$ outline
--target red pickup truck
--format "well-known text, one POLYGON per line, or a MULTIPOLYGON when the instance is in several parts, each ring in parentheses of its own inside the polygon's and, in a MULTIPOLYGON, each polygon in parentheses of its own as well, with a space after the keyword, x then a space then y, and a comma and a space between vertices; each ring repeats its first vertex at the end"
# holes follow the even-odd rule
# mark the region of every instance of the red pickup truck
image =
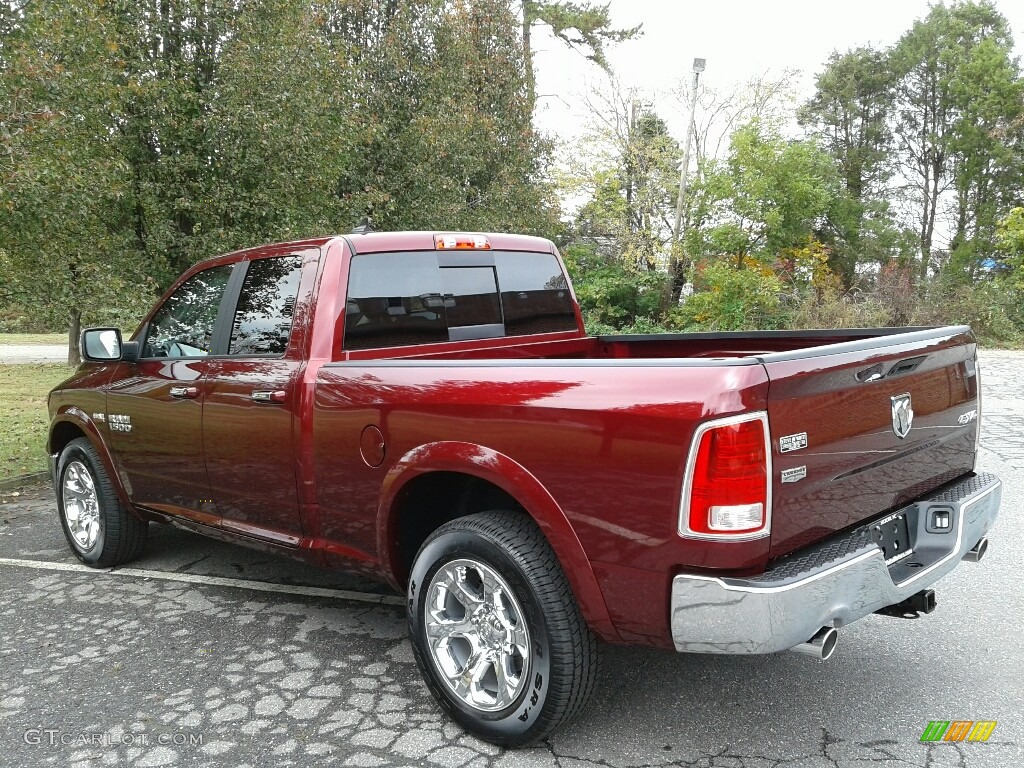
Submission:
POLYGON ((73 553, 90 566, 112 567, 141 553, 149 520, 170 523, 215 537, 381 577, 407 594, 410 638, 425 680, 442 707, 469 730, 496 743, 519 747, 543 737, 582 708, 595 683, 599 640, 703 653, 759 654, 796 649, 827 659, 840 627, 873 612, 911 617, 934 609, 933 583, 964 560, 981 560, 1000 501, 1000 481, 975 469, 981 403, 975 338, 967 327, 588 337, 561 259, 551 241, 526 236, 410 232, 358 234, 268 246, 217 257, 192 267, 165 295, 128 341, 110 328, 83 332, 84 365, 51 393, 49 445, 61 524, 73 553))

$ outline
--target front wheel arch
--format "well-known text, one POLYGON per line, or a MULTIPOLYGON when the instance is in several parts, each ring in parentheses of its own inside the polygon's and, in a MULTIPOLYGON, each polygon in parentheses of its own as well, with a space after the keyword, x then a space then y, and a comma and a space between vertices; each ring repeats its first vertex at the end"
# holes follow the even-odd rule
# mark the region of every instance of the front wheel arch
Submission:
MULTIPOLYGON (((151 519, 137 510, 132 503, 128 491, 116 469, 114 461, 103 435, 95 422, 77 407, 72 407, 58 413, 51 423, 47 444, 47 452, 57 461, 68 444, 77 439, 86 439, 96 452, 119 500, 129 513, 141 521, 147 521, 151 519)), ((56 476, 52 480, 56 483, 56 476)))

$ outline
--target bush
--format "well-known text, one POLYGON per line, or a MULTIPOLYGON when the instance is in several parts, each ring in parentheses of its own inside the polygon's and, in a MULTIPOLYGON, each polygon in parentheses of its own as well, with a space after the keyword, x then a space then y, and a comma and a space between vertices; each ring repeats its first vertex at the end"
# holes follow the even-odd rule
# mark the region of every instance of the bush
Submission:
POLYGON ((827 290, 822 292, 804 291, 793 296, 789 308, 789 317, 787 327, 794 329, 877 327, 885 326, 891 323, 891 311, 874 295, 855 292, 843 294, 836 290, 827 290))
POLYGON ((565 251, 564 256, 588 330, 591 334, 629 332, 642 333, 655 331, 642 329, 660 329, 664 303, 668 287, 668 277, 665 273, 636 270, 614 261, 601 259, 590 246, 569 246, 565 251))
POLYGON ((911 269, 896 262, 888 263, 865 286, 844 292, 824 264, 781 261, 784 270, 781 277, 767 267, 748 259, 738 268, 733 257, 700 265, 694 272, 695 293, 680 306, 667 310, 668 275, 631 269, 613 259, 600 256, 595 246, 570 244, 563 253, 579 298, 587 331, 593 335, 659 333, 663 332, 875 327, 911 325, 970 325, 983 345, 1024 347, 1024 291, 1008 277, 982 280, 970 286, 936 278, 922 286, 915 286, 911 269))
POLYGON ((1003 279, 981 280, 973 285, 948 285, 937 281, 925 287, 912 313, 911 323, 915 325, 970 325, 982 343, 995 346, 1020 346, 1024 341, 1024 291, 1018 290, 1009 280, 1003 279))
POLYGON ((755 266, 735 267, 720 260, 698 268, 695 277, 695 292, 681 306, 670 313, 668 324, 672 327, 690 331, 718 331, 785 328, 788 320, 780 298, 783 287, 781 281, 769 270, 755 266))

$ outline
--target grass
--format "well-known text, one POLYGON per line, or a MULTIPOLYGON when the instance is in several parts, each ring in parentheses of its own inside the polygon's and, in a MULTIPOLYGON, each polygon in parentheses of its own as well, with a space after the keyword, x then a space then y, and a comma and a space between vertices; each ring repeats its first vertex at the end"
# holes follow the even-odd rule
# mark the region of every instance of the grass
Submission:
POLYGON ((44 345, 67 344, 68 338, 66 333, 27 334, 19 333, 0 333, 0 345, 44 345))
POLYGON ((47 467, 45 446, 48 422, 47 405, 47 394, 54 386, 70 376, 73 369, 63 364, 20 364, 16 365, 0 365, 0 437, 0 479, 6 479, 33 472, 45 471, 47 467))

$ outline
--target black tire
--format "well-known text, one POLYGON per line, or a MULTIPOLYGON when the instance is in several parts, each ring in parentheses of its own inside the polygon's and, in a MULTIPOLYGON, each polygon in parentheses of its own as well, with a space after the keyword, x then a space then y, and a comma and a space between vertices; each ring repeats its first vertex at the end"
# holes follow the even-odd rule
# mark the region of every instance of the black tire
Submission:
POLYGON ((85 437, 69 442, 58 459, 56 491, 59 521, 69 546, 79 560, 92 567, 107 568, 127 562, 139 556, 144 548, 149 524, 134 516, 120 501, 109 477, 95 449, 85 437), (70 476, 80 477, 84 470, 92 483, 98 508, 96 518, 98 529, 93 540, 84 542, 78 539, 69 526, 68 506, 75 504, 70 490, 64 485, 70 476))
POLYGON ((542 739, 582 711, 594 689, 599 665, 599 645, 586 625, 558 559, 536 524, 524 513, 495 511, 476 514, 445 523, 430 535, 418 552, 410 576, 407 607, 411 642, 416 660, 428 687, 440 706, 469 732, 491 743, 511 747, 525 747, 542 739), (435 578, 446 564, 467 559, 485 565, 505 581, 526 623, 531 651, 528 660, 522 659, 524 685, 511 704, 498 711, 486 711, 462 700, 449 685, 428 642, 426 621, 428 604, 435 578))

